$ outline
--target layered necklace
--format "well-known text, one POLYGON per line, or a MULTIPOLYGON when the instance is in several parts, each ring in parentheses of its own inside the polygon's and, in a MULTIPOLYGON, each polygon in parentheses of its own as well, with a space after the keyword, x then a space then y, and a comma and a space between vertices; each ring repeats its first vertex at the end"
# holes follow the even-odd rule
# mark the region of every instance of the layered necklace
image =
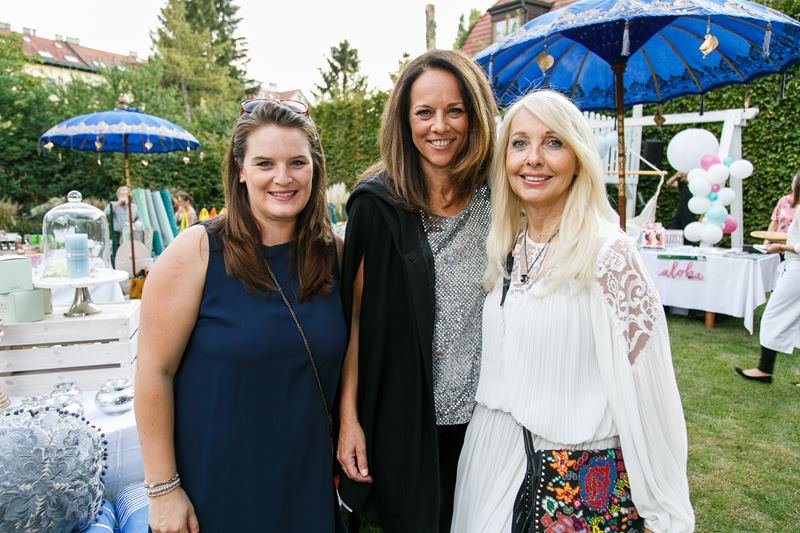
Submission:
POLYGON ((520 277, 520 280, 523 285, 527 283, 531 277, 531 270, 538 265, 536 272, 537 278, 541 268, 541 264, 543 263, 552 240, 555 238, 560 229, 556 229, 539 250, 530 262, 528 259, 528 233, 526 228, 524 232, 524 237, 522 245, 523 249, 521 269, 523 272, 520 277))

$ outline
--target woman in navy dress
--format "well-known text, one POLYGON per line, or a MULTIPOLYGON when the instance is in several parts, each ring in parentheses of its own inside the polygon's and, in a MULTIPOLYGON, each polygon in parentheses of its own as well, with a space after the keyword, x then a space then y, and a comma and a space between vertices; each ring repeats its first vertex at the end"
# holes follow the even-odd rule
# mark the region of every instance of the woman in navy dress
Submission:
POLYGON ((338 287, 337 247, 327 214, 325 166, 317 133, 303 103, 268 101, 245 101, 231 138, 223 174, 227 213, 183 232, 160 257, 149 276, 142 303, 136 383, 136 416, 145 468, 145 487, 150 498, 149 525, 154 533, 248 531, 331 532, 340 524, 333 480, 332 446, 329 411, 335 397, 346 340, 346 333, 338 287))

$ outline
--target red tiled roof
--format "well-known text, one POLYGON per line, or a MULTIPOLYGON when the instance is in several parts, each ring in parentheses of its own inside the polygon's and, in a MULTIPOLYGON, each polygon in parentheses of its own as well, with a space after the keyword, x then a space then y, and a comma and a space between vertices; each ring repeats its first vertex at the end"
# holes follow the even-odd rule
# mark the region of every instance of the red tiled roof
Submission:
MULTIPOLYGON (((100 67, 126 66, 135 65, 138 61, 130 56, 112 53, 83 46, 62 40, 55 40, 28 34, 22 36, 24 54, 28 57, 34 57, 46 64, 62 67, 94 72, 98 71, 100 67)), ((1 29, 0 32, 7 34, 11 32, 1 29)))
MULTIPOLYGON (((471 56, 473 56, 492 43, 492 28, 491 15, 487 10, 480 18, 473 27, 461 48, 462 51, 471 56)), ((552 4, 551 10, 557 9, 576 2, 578 0, 540 0, 552 4)), ((497 0, 492 7, 508 3, 517 0, 497 0)))
POLYGON ((470 56, 475 55, 492 42, 492 31, 491 14, 486 12, 478 20, 471 30, 461 49, 465 53, 470 56))

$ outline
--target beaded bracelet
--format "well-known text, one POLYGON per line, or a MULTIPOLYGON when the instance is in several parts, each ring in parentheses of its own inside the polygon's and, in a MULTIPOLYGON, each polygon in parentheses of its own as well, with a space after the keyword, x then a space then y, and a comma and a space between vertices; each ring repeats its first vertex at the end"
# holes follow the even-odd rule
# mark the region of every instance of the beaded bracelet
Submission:
POLYGON ((166 494, 177 488, 181 484, 180 477, 177 473, 173 477, 165 481, 154 482, 150 483, 146 482, 143 485, 146 491, 147 496, 152 498, 166 494))

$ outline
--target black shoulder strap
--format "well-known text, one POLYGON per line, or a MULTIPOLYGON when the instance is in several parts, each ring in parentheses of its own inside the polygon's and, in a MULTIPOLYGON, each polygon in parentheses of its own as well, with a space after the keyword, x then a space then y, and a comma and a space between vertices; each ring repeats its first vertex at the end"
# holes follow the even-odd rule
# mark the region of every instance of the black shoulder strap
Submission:
POLYGON ((509 275, 509 278, 504 278, 503 283, 502 298, 501 296, 500 306, 502 307, 504 303, 510 284, 510 277, 513 267, 514 260, 512 252, 509 252, 506 262, 506 269, 509 275))

